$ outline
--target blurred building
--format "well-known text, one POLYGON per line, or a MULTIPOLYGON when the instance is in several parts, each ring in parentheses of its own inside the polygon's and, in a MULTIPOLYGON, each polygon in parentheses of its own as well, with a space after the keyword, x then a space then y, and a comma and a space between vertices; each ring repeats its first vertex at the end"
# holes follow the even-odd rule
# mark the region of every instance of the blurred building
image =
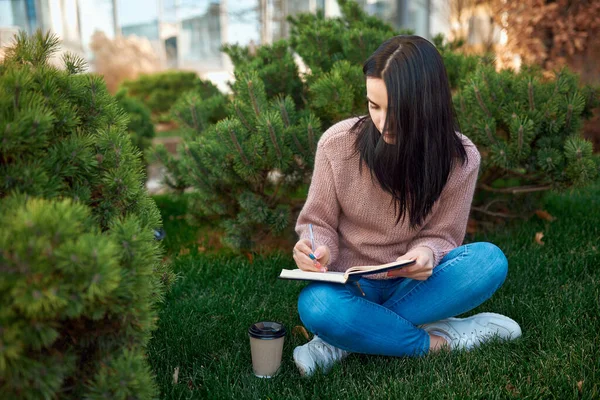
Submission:
POLYGON ((431 36, 430 22, 432 11, 432 0, 360 0, 359 2, 365 9, 369 13, 378 17, 391 25, 397 29, 408 29, 413 30, 415 34, 429 39, 431 36))
MULTIPOLYGON (((96 30, 102 31, 110 38, 120 35, 135 35, 148 39, 163 62, 165 68, 193 70, 219 84, 231 78, 232 66, 227 56, 219 51, 224 43, 237 43, 243 46, 270 43, 289 36, 289 24, 285 17, 299 13, 322 11, 326 17, 340 16, 340 10, 336 0, 6 0, 0 0, 0 45, 5 45, 20 28, 32 33, 37 29, 50 30, 60 37, 66 50, 78 53, 93 61, 93 54, 90 49, 90 40, 96 30)), ((413 29, 418 35, 431 38, 432 1, 444 0, 358 0, 359 4, 370 14, 378 16, 398 29, 402 28, 413 29)))
POLYGON ((4 46, 11 42, 13 35, 20 30, 24 30, 30 34, 34 33, 38 29, 55 33, 60 37, 62 44, 62 51, 68 51, 87 57, 92 56, 89 47, 92 34, 97 30, 105 32, 110 38, 115 36, 115 13, 114 0, 0 0, 0 46, 4 46))

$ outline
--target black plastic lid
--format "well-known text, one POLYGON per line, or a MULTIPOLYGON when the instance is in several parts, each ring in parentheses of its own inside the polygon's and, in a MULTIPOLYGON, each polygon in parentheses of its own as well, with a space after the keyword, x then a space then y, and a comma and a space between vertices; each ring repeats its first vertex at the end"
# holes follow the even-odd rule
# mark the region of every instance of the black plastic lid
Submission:
POLYGON ((283 324, 276 322, 259 322, 252 325, 250 327, 248 330, 249 336, 260 339, 276 339, 285 336, 286 330, 283 324))

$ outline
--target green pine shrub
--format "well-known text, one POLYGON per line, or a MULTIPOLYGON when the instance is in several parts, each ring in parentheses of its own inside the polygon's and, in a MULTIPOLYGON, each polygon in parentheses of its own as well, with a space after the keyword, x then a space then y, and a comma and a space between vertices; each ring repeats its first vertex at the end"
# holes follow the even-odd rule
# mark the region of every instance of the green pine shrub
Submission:
POLYGON ((63 57, 65 71, 48 64, 48 57, 57 50, 58 41, 53 35, 38 33, 33 37, 20 33, 0 66, 0 216, 1 220, 0 250, 0 392, 5 399, 62 398, 155 398, 157 394, 143 350, 156 324, 157 306, 173 277, 168 265, 162 262, 161 249, 152 232, 161 225, 160 212, 146 191, 141 152, 132 144, 127 131, 127 117, 107 90, 101 77, 81 73, 86 66, 82 60, 69 55, 63 57))
POLYGON ((462 132, 473 140, 482 154, 482 161, 474 210, 480 215, 501 216, 526 216, 538 206, 541 192, 548 190, 562 190, 574 185, 581 186, 591 183, 598 174, 598 166, 592 156, 592 143, 581 138, 581 129, 584 117, 595 104, 594 93, 590 88, 580 87, 578 76, 566 70, 559 71, 554 79, 545 79, 539 68, 525 68, 519 73, 509 70, 498 72, 490 65, 479 65, 475 71, 464 78, 462 88, 454 98, 462 132))
POLYGON ((152 265, 160 254, 153 240, 152 232, 142 227, 134 214, 115 221, 109 232, 102 233, 88 206, 68 199, 57 201, 21 196, 6 197, 1 203, 0 259, 2 264, 0 287, 2 346, 0 353, 0 385, 4 399, 103 398, 107 393, 112 398, 157 398, 157 390, 149 366, 145 360, 143 346, 149 339, 151 330, 156 327, 156 314, 149 301, 154 291, 152 265))
POLYGON ((155 134, 154 124, 152 123, 150 110, 139 100, 132 97, 126 96, 126 91, 122 89, 115 94, 115 98, 121 108, 125 111, 129 118, 127 128, 133 144, 137 146, 142 152, 146 150, 150 146, 155 134))
POLYGON ((305 78, 308 89, 308 107, 322 122, 323 126, 327 127, 345 118, 365 114, 367 110, 365 80, 362 70, 363 63, 384 41, 398 34, 412 34, 410 30, 395 31, 392 27, 375 17, 368 15, 355 1, 339 0, 342 17, 336 18, 325 18, 322 12, 315 14, 302 14, 288 18, 291 24, 290 43, 291 48, 300 55, 311 71, 305 78))
POLYGON ((409 34, 413 31, 405 30, 397 32, 390 26, 376 17, 368 15, 355 1, 343 0, 338 0, 342 16, 338 18, 325 18, 322 10, 315 14, 305 13, 287 19, 291 22, 290 39, 290 45, 302 58, 315 76, 323 72, 329 72, 337 61, 347 61, 354 65, 361 65, 376 50, 383 41, 399 34, 409 34))
POLYGON ((164 148, 159 148, 154 155, 169 168, 169 185, 181 189, 189 187, 195 188, 187 196, 190 201, 189 208, 197 218, 217 220, 225 232, 224 243, 235 250, 250 250, 266 236, 281 234, 290 224, 292 215, 303 203, 293 196, 311 174, 317 142, 321 132, 319 120, 310 112, 297 110, 291 96, 268 99, 263 81, 255 74, 241 75, 233 85, 234 99, 229 106, 229 117, 207 127, 190 113, 177 120, 189 139, 179 148, 178 157, 170 157, 164 148))
POLYGON ((203 98, 207 98, 220 93, 217 87, 210 82, 201 80, 195 72, 173 71, 159 73, 142 75, 134 80, 127 80, 123 82, 121 87, 125 89, 127 96, 136 98, 143 102, 151 111, 154 116, 159 117, 168 112, 182 94, 190 90, 194 90, 201 93, 203 98))
POLYGON ((253 54, 249 48, 233 44, 223 46, 223 51, 228 54, 234 64, 236 80, 239 76, 255 72, 264 84, 266 93, 269 99, 278 96, 291 96, 296 106, 303 106, 305 99, 305 88, 300 78, 298 68, 294 60, 292 53, 289 49, 289 45, 286 40, 281 40, 270 45, 261 46, 255 49, 256 54, 253 54))

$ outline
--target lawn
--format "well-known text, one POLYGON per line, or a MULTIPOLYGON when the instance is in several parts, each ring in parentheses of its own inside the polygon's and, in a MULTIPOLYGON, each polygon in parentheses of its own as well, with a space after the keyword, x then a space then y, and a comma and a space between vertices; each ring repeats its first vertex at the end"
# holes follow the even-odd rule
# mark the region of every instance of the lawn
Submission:
POLYGON ((506 282, 493 298, 469 314, 486 311, 505 314, 521 323, 523 335, 519 340, 508 343, 490 343, 471 352, 448 352, 417 358, 395 358, 360 355, 352 355, 328 374, 306 379, 299 376, 292 360, 293 347, 307 342, 303 336, 291 330, 300 323, 296 307, 297 295, 306 283, 277 280, 279 269, 294 267, 289 253, 253 258, 229 256, 199 252, 192 238, 195 232, 180 220, 168 216, 181 214, 182 208, 171 205, 163 198, 159 204, 164 213, 167 232, 167 247, 176 255, 181 247, 193 249, 188 253, 174 258, 173 266, 180 277, 167 297, 160 314, 159 326, 149 346, 149 357, 164 399, 245 399, 446 398, 600 398, 600 182, 584 190, 546 197, 544 207, 557 220, 550 222, 537 218, 488 234, 479 234, 474 240, 494 242, 504 250, 509 260, 509 273, 506 282), (272 380, 256 379, 252 372, 247 327, 259 320, 278 320, 288 328, 280 374, 272 380), (544 232, 543 246, 534 241, 536 232, 544 232), (173 373, 178 368, 178 381, 174 384, 173 373))

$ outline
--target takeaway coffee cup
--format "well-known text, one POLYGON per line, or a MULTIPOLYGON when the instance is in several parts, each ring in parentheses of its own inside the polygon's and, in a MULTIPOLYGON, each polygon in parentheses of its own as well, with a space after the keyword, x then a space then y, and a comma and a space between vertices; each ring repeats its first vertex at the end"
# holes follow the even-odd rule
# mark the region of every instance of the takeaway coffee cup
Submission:
POLYGON ((270 378, 276 374, 281 364, 283 345, 286 332, 285 328, 282 323, 265 321, 252 324, 248 330, 250 341, 253 370, 255 375, 260 378, 270 378))

